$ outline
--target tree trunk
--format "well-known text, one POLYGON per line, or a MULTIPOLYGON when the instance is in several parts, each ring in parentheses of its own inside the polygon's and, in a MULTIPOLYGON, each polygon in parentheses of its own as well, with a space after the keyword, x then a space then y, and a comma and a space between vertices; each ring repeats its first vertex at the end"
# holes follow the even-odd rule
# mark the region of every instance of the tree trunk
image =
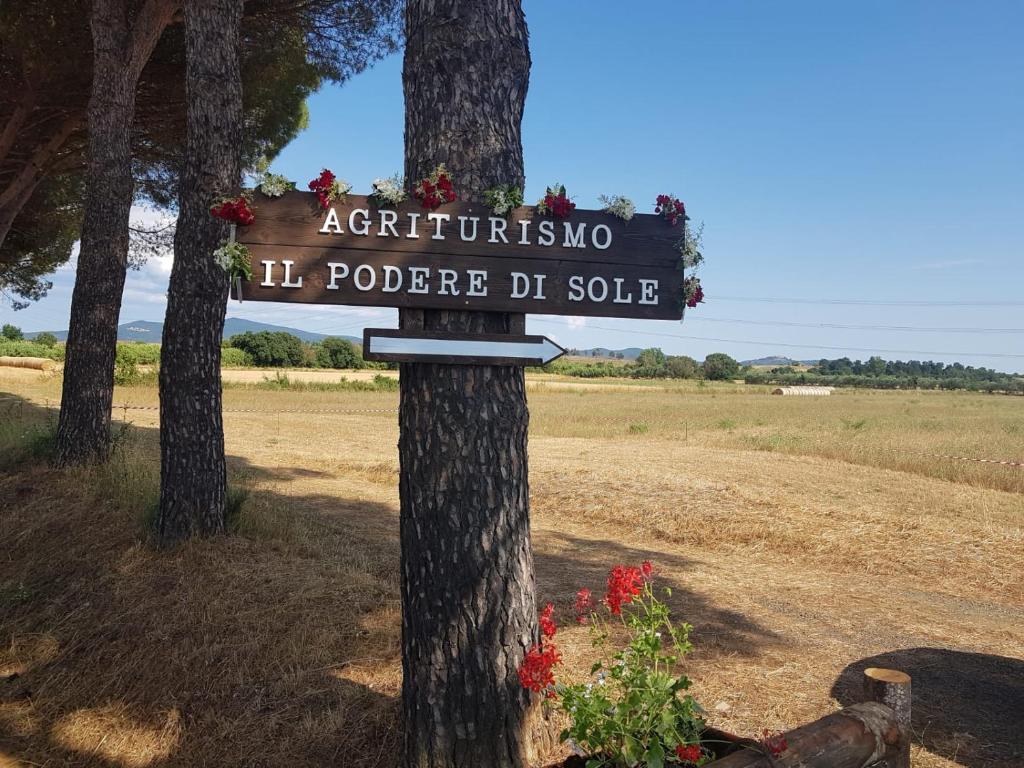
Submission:
POLYGON ((239 182, 242 102, 238 49, 243 0, 187 0, 185 4, 187 129, 185 165, 180 183, 179 212, 161 353, 160 392, 161 493, 157 527, 159 543, 168 546, 192 535, 208 535, 223 531, 226 483, 220 370, 221 344, 228 291, 228 275, 213 261, 213 252, 228 235, 228 226, 209 215, 209 207, 217 196, 237 192, 239 182))
MULTIPOLYGON (((517 670, 527 648, 537 640, 533 563, 530 540, 527 465, 527 408, 522 367, 402 364, 399 437, 402 554, 404 765, 424 768, 525 765, 532 757, 531 728, 538 707, 518 683, 517 670)), ((500 184, 523 185, 521 121, 530 67, 526 25, 519 0, 409 0, 406 11, 407 38, 403 78, 406 102, 406 176, 409 186, 444 162, 462 199, 481 200, 485 189, 500 184)), ((406 328, 505 333, 522 328, 522 316, 495 313, 402 310, 400 323, 406 328)))
POLYGON ((85 206, 67 342, 61 406, 56 447, 56 464, 63 466, 105 458, 109 445, 114 363, 119 312, 124 283, 128 245, 128 225, 133 193, 130 138, 134 112, 135 85, 124 76, 124 56, 129 47, 131 33, 124 0, 93 0, 91 24, 94 46, 93 81, 88 113, 89 157, 85 206))
POLYGON ((127 262, 130 212, 133 198, 131 139, 138 79, 176 5, 172 0, 148 0, 140 10, 133 25, 130 20, 129 3, 124 0, 93 0, 91 26, 94 43, 93 81, 89 107, 89 161, 83 222, 69 326, 55 460, 59 467, 105 459, 109 446, 117 333, 127 262))

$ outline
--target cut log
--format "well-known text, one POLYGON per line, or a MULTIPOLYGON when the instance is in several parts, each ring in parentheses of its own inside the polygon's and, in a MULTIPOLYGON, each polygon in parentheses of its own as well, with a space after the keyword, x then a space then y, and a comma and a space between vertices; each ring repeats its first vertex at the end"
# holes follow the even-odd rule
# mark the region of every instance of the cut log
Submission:
POLYGON ((747 749, 708 764, 709 768, 815 768, 865 768, 869 766, 885 766, 889 768, 898 768, 905 733, 897 721, 895 712, 889 707, 875 702, 864 702, 829 715, 785 734, 786 749, 777 756, 770 755, 767 749, 747 749))
POLYGON ((897 762, 890 768, 910 768, 911 701, 911 677, 905 673, 897 670, 878 668, 867 668, 864 673, 864 691, 866 700, 880 703, 889 707, 895 712, 897 721, 903 733, 901 753, 897 762))

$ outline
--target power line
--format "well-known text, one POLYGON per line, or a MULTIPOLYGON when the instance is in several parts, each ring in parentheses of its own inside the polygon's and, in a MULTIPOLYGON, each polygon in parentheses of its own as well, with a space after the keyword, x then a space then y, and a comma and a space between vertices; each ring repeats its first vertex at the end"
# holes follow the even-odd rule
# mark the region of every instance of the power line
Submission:
MULTIPOLYGON (((663 337, 726 343, 747 344, 765 347, 783 347, 799 349, 824 350, 846 352, 863 352, 893 354, 905 354, 939 356, 972 357, 988 357, 1024 359, 1024 354, 976 352, 925 351, 917 350, 884 349, 800 344, 776 342, 728 339, 649 331, 639 331, 591 325, 587 324, 586 328, 634 335, 663 337)), ((568 323, 551 320, 535 319, 536 322, 564 325, 568 328, 568 323)))
POLYGON ((824 299, 778 298, 724 296, 715 294, 714 300, 771 303, 812 304, 875 306, 964 307, 987 307, 1024 306, 1024 301, 886 301, 855 299, 824 299))
POLYGON ((757 325, 765 325, 808 328, 843 329, 882 331, 956 333, 982 333, 1003 334, 1024 333, 1024 328, 977 328, 955 327, 931 327, 842 324, 830 323, 807 323, 780 321, 736 319, 726 318, 712 318, 701 316, 688 319, 688 321, 712 322, 757 325))

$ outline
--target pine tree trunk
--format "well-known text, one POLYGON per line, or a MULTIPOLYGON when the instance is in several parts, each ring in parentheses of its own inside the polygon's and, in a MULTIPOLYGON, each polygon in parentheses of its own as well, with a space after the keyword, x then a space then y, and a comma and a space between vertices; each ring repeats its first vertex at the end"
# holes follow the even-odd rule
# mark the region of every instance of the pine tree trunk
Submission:
MULTIPOLYGON (((527 408, 522 367, 402 364, 399 438, 402 552, 404 765, 419 768, 452 768, 456 766, 522 766, 532 757, 530 733, 537 706, 518 683, 517 670, 526 650, 537 638, 533 564, 530 540, 527 465, 527 408)), ((530 66, 526 26, 519 0, 409 0, 406 11, 407 38, 403 78, 406 101, 406 178, 410 185, 443 162, 452 174, 458 195, 480 201, 484 190, 498 184, 523 185, 521 122, 530 66)), ((494 313, 402 310, 402 327, 498 333, 522 329, 522 316, 494 313)))
MULTIPOLYGON (((93 0, 91 22, 94 49, 93 80, 88 112, 89 158, 85 207, 67 343, 55 460, 59 467, 104 459, 109 447, 117 332, 127 264, 130 212, 133 199, 131 136, 139 76, 177 5, 176 0, 147 0, 131 21, 132 4, 123 0, 93 0)), ((78 125, 78 119, 71 115, 47 144, 55 154, 78 125)), ((0 215, 0 243, 7 234, 0 215)), ((43 170, 41 161, 36 169, 41 180, 43 170)))
POLYGON ((192 535, 208 535, 223 531, 226 483, 220 370, 221 344, 228 291, 228 275, 214 262, 212 253, 228 235, 228 226, 210 216, 208 209, 217 196, 237 193, 239 181, 242 104, 238 56, 239 30, 244 0, 188 0, 185 4, 187 129, 186 160, 180 186, 179 212, 161 353, 160 394, 161 492, 156 534, 161 544, 170 545, 192 535))
POLYGON ((62 398, 55 459, 61 467, 105 458, 109 444, 117 329, 126 269, 130 209, 133 197, 130 141, 137 84, 125 76, 125 56, 129 48, 130 29, 124 0, 93 0, 91 23, 94 48, 94 75, 88 112, 89 160, 85 207, 65 358, 62 398))

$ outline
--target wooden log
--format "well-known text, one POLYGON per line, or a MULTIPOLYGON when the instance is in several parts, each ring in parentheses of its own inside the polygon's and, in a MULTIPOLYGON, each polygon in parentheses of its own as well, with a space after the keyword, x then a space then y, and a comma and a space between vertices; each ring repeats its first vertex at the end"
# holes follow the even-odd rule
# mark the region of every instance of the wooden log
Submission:
POLYGON ((852 706, 786 733, 786 749, 777 756, 770 755, 767 750, 749 748, 708 764, 710 768, 862 768, 878 765, 896 768, 904 740, 904 732, 897 721, 895 712, 888 706, 875 702, 866 702, 852 706))
POLYGON ((867 668, 864 674, 864 692, 866 700, 880 703, 889 707, 894 711, 903 735, 900 754, 896 762, 889 768, 910 768, 911 699, 911 677, 905 673, 897 670, 878 668, 867 668))
POLYGON ((53 360, 47 358, 0 356, 0 366, 31 369, 37 370, 48 371, 54 368, 56 364, 53 360))

